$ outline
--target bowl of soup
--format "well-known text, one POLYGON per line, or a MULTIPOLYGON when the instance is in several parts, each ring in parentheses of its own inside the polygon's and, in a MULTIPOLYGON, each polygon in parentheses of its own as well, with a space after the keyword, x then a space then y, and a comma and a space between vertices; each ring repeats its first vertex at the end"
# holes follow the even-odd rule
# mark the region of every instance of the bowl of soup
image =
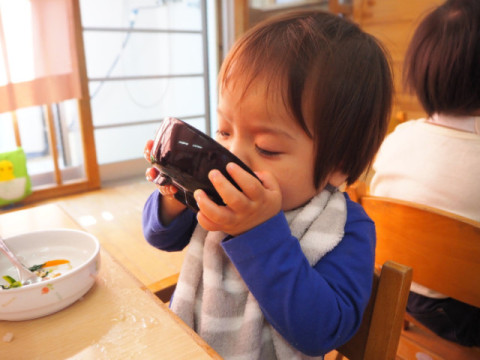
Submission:
POLYGON ((41 281, 33 284, 25 285, 20 283, 16 269, 6 257, 0 253, 0 320, 6 320, 15 321, 32 319, 52 314, 68 307, 84 296, 94 285, 100 266, 100 245, 98 239, 93 235, 83 231, 71 229, 53 229, 24 233, 4 239, 5 243, 21 262, 21 263, 41 277, 41 281))

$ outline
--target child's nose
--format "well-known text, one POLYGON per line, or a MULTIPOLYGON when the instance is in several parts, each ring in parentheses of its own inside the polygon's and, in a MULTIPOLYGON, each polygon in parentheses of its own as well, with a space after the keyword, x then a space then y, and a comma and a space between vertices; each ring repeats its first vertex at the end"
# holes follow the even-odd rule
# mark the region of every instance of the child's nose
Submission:
POLYGON ((248 153, 248 147, 243 142, 239 140, 235 140, 230 143, 229 150, 231 152, 235 155, 243 162, 248 166, 250 167, 251 165, 251 159, 248 153))

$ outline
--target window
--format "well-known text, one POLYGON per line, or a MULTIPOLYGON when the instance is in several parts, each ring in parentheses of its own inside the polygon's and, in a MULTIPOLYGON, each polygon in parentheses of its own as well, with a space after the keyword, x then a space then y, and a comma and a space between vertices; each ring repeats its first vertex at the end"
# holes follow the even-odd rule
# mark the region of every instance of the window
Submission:
POLYGON ((29 198, 29 202, 52 196, 98 187, 99 181, 94 146, 90 146, 93 138, 89 129, 91 122, 88 90, 86 84, 82 79, 86 79, 80 24, 78 2, 74 0, 20 0, 14 1, 0 0, 0 151, 5 152, 22 146, 27 155, 27 164, 28 172, 32 179, 34 193, 29 198), (88 153, 84 151, 88 145, 93 150, 88 153))
POLYGON ((146 166, 142 151, 146 140, 153 137, 163 117, 174 116, 185 120, 206 133, 210 133, 211 114, 209 109, 216 103, 215 94, 217 66, 216 41, 216 4, 202 0, 0 0, 0 153, 22 146, 27 154, 28 171, 32 179, 34 193, 26 201, 32 201, 98 187, 102 181, 144 174, 146 166), (16 90, 31 82, 41 86, 30 92, 33 101, 22 102, 30 96, 16 96, 16 102, 4 95, 17 94, 16 90), (52 39, 41 44, 43 53, 39 53, 34 41, 52 39), (51 74, 38 73, 39 69, 56 69, 57 73, 51 74), (60 90, 49 91, 56 80, 60 85, 60 90), (64 9, 61 15, 51 9, 64 9), (207 48, 208 41, 216 45, 207 48), (66 63, 60 62, 68 54, 66 63))
POLYGON ((142 154, 145 141, 153 137, 162 119, 166 116, 179 117, 205 132, 210 133, 210 77, 207 41, 207 14, 206 1, 196 0, 131 1, 105 0, 100 2, 96 0, 81 0, 83 32, 95 140, 102 181, 143 174, 147 166, 142 154))

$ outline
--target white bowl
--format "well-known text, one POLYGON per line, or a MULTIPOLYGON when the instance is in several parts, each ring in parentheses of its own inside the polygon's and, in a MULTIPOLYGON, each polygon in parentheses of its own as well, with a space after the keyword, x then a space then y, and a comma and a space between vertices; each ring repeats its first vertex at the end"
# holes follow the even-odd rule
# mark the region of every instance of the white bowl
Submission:
MULTIPOLYGON (((51 314, 67 307, 84 295, 94 284, 100 265, 100 244, 96 237, 86 232, 69 229, 55 229, 42 231, 30 232, 4 239, 7 245, 23 264, 28 267, 51 260, 60 259, 65 259, 70 261, 72 269, 64 272, 58 277, 33 284, 11 289, 0 289, 0 320, 28 320, 51 314)), ((1 278, 5 275, 9 275, 18 280, 18 275, 15 269, 5 256, 0 253, 0 283, 8 284, 1 278)))

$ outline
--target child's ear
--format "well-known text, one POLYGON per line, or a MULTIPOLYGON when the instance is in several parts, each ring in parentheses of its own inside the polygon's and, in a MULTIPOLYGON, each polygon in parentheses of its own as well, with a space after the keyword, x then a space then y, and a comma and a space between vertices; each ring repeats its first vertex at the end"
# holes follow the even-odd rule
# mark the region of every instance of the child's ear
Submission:
POLYGON ((343 173, 340 171, 333 171, 327 178, 327 183, 328 183, 338 188, 339 187, 345 182, 348 176, 343 173))

